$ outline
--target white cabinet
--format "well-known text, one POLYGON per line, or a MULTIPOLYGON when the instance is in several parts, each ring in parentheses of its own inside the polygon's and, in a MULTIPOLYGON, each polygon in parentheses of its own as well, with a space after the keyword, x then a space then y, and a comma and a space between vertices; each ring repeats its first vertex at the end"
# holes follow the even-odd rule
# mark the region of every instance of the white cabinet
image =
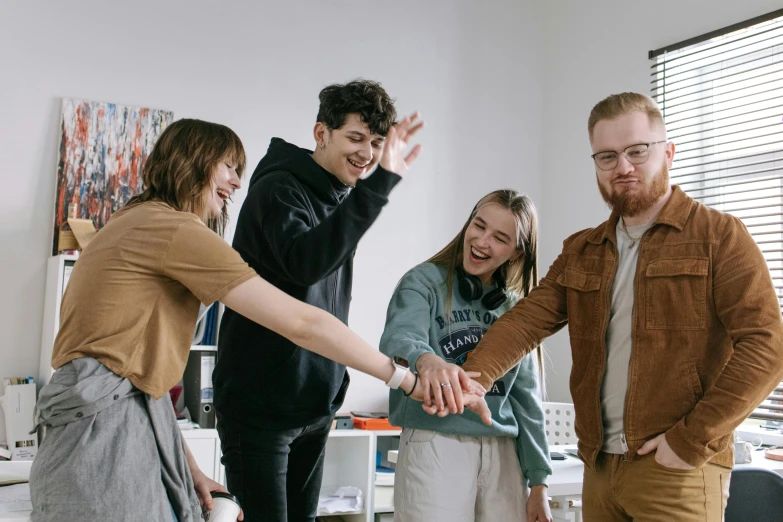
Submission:
POLYGON ((376 443, 375 436, 371 431, 361 430, 331 430, 326 446, 322 487, 322 492, 331 492, 340 486, 353 486, 362 490, 363 498, 363 508, 360 512, 352 514, 339 514, 347 522, 372 522, 373 488, 376 443))
POLYGON ((326 491, 337 486, 353 486, 362 489, 364 504, 363 511, 359 513, 339 515, 348 522, 375 522, 377 513, 392 513, 393 507, 387 494, 379 495, 378 502, 376 500, 375 474, 376 470, 376 451, 382 451, 382 464, 387 465, 386 456, 388 448, 398 448, 400 430, 383 431, 361 430, 332 430, 326 447, 322 491, 326 491))
POLYGON ((212 479, 225 486, 225 472, 220 460, 222 455, 217 430, 213 429, 195 429, 191 430, 182 430, 183 436, 197 464, 203 473, 212 479))
POLYGON ((47 263, 44 308, 38 381, 40 387, 48 382, 53 372, 51 363, 54 341, 59 330, 61 302, 74 264, 79 257, 76 255, 59 255, 50 257, 47 263))
MULTIPOLYGON (((381 465, 387 468, 394 468, 397 460, 390 458, 390 454, 396 453, 399 449, 400 436, 401 430, 375 431, 377 452, 381 455, 381 465)), ((394 485, 380 485, 374 484, 374 495, 373 510, 376 516, 375 520, 379 520, 378 514, 391 514, 393 519, 394 506, 393 501, 394 485)), ((375 478, 375 471, 373 475, 375 478)))

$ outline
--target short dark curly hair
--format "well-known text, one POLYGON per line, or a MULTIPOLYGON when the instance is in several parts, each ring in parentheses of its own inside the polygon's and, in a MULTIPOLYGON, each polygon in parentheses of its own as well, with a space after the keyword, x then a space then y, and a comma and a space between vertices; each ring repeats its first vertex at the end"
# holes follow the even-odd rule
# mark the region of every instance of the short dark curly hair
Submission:
POLYGON ((378 82, 361 79, 357 79, 345 84, 335 84, 325 87, 319 94, 320 104, 316 122, 323 122, 330 130, 339 129, 344 125, 346 118, 349 114, 358 114, 372 133, 386 136, 391 126, 395 124, 397 115, 393 100, 378 82))

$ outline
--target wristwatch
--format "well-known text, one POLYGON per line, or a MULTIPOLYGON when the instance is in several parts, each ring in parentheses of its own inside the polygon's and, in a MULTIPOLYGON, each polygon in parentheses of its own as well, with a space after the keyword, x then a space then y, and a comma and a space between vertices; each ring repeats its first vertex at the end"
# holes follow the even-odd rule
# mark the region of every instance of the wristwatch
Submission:
POLYGON ((394 389, 398 389, 405 377, 408 371, 408 369, 393 362, 394 368, 394 373, 390 379, 386 384, 389 388, 394 389))

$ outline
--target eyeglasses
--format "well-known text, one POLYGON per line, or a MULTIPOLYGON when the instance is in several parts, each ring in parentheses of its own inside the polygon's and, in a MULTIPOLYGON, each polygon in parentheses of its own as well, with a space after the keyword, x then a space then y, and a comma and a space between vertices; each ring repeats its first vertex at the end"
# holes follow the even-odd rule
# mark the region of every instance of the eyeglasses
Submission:
MULTIPOLYGON (((631 164, 636 165, 645 163, 649 157, 649 148, 653 145, 667 142, 665 140, 653 142, 631 145, 623 150, 622 153, 631 164)), ((608 151, 600 151, 590 156, 592 158, 599 169, 607 171, 615 169, 617 166, 620 153, 610 150, 608 151)))

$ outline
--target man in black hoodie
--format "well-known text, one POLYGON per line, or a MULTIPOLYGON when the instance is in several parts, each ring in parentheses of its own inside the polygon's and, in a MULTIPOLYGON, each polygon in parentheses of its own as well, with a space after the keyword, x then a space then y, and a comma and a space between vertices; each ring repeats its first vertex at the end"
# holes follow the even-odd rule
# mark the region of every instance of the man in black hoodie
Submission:
MULTIPOLYGON (((326 310, 347 324, 351 295, 353 258, 358 242, 379 215, 400 175, 421 150, 417 145, 406 158, 402 153, 408 137, 421 128, 417 113, 393 127, 397 115, 392 100, 379 83, 361 80, 342 85, 332 85, 321 90, 319 111, 314 131, 316 151, 305 150, 275 137, 251 177, 247 195, 239 215, 233 246, 261 277, 293 297, 326 310), (373 174, 364 178, 384 156, 373 174), (395 137, 405 135, 403 142, 395 137)), ((281 522, 314 521, 323 469, 324 449, 333 417, 342 404, 350 380, 345 367, 298 346, 227 308, 220 326, 218 360, 213 379, 219 432, 229 490, 240 498, 246 521, 281 522)))

